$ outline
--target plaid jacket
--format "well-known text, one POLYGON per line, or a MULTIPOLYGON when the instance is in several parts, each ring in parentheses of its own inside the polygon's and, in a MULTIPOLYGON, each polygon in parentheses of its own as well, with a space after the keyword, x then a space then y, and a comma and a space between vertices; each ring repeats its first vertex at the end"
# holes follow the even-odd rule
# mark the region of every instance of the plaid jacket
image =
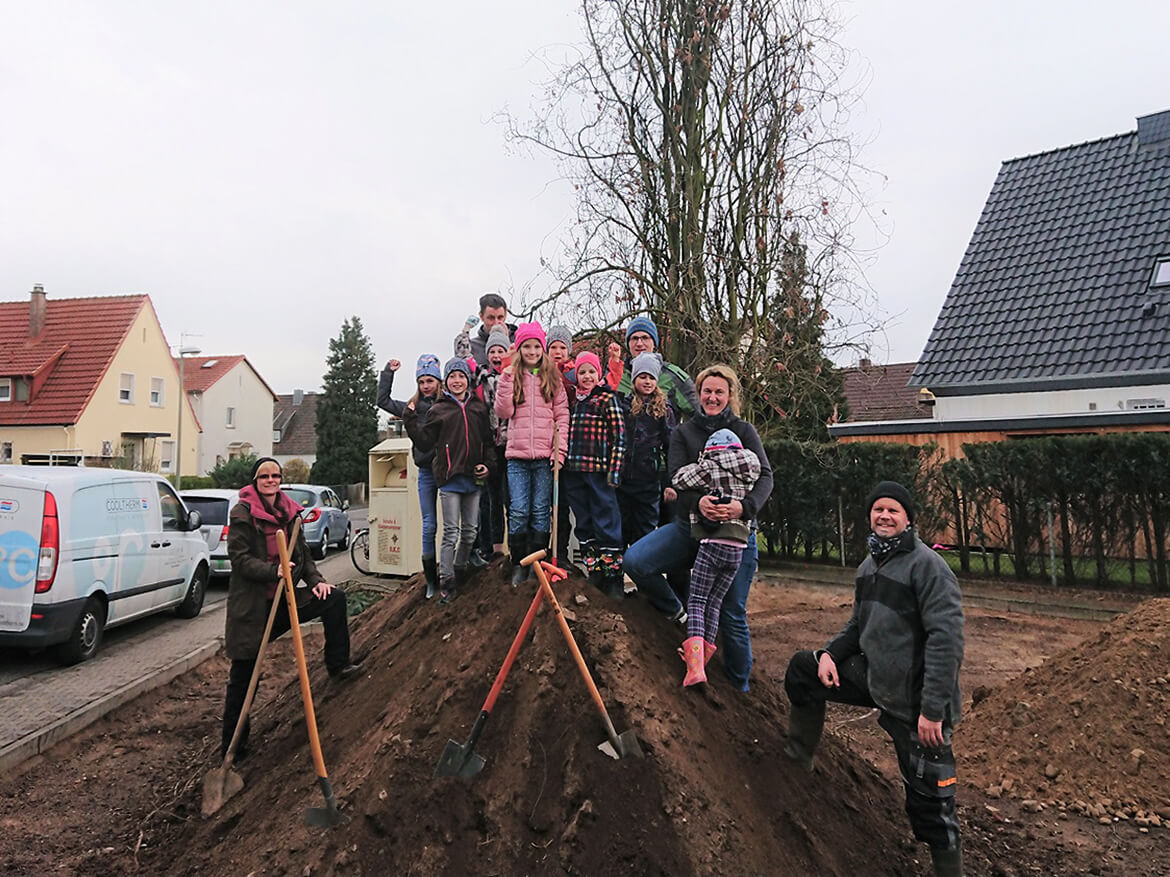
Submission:
MULTIPOLYGON (((742 500, 759 479, 761 470, 758 456, 750 450, 739 448, 718 448, 701 452, 698 462, 683 466, 674 474, 673 485, 678 490, 698 490, 706 494, 715 494, 737 500, 742 500)), ((704 520, 696 508, 691 514, 692 536, 696 538, 727 538, 746 542, 750 535, 750 522, 740 519, 724 522, 714 530, 704 524, 704 520)))
POLYGON ((501 373, 494 370, 490 364, 478 367, 475 378, 475 391, 477 395, 485 404, 487 408, 494 441, 497 447, 506 447, 507 441, 508 421, 499 417, 495 410, 495 400, 501 373))
POLYGON ((624 461, 626 440, 623 414, 617 396, 606 386, 598 384, 587 398, 576 400, 570 419, 569 444, 564 468, 570 471, 606 473, 608 481, 614 486, 619 485, 624 461))

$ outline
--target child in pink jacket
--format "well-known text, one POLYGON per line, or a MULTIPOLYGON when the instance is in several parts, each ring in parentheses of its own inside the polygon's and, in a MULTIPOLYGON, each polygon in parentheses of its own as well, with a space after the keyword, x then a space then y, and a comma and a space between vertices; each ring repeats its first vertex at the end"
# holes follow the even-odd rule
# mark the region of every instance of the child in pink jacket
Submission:
POLYGON ((547 547, 551 516, 552 468, 555 458, 563 462, 568 442, 569 415, 567 395, 559 370, 547 354, 545 334, 539 321, 519 325, 515 337, 516 354, 500 376, 495 399, 495 410, 499 417, 509 421, 505 454, 510 501, 508 509, 509 548, 514 566, 512 583, 515 587, 527 578, 528 570, 518 563, 527 554, 547 547))

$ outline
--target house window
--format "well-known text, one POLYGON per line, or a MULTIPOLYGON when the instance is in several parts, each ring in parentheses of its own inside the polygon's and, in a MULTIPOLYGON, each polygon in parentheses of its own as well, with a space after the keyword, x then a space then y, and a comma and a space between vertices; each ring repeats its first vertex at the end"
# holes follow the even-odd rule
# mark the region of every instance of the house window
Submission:
POLYGON ((14 452, 13 441, 4 441, 0 443, 0 464, 10 464, 13 462, 14 452))
POLYGON ((235 428, 235 411, 234 407, 228 407, 226 410, 226 428, 235 428))
POLYGON ((9 378, 0 378, 0 402, 6 402, 11 401, 12 395, 12 380, 9 378))
POLYGON ((176 442, 163 440, 160 444, 160 472, 166 474, 173 472, 174 448, 176 442))
POLYGON ((15 382, 14 393, 14 397, 16 401, 25 402, 29 400, 30 394, 31 382, 26 378, 17 378, 15 382))
POLYGON ((134 400, 134 375, 129 373, 123 373, 120 375, 119 396, 119 402, 127 404, 133 404, 134 400))
POLYGON ((1170 257, 1164 257, 1157 260, 1155 266, 1151 286, 1165 286, 1170 285, 1170 257))
POLYGON ((164 404, 164 378, 151 378, 150 405, 154 407, 162 407, 164 404))

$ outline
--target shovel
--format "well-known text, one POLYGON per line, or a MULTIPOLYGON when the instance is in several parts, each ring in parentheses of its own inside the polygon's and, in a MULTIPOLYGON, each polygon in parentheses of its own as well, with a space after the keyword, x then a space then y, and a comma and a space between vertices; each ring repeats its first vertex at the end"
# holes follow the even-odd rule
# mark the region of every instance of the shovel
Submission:
POLYGON ((603 701, 571 632, 550 583, 549 576, 562 576, 567 574, 556 567, 539 561, 545 554, 541 551, 527 557, 521 563, 533 565, 540 583, 540 588, 555 613, 558 623, 594 702, 601 713, 608 739, 599 744, 598 749, 613 758, 642 757, 643 753, 632 728, 618 735, 614 727, 603 701))
POLYGON ((318 782, 324 796, 326 806, 322 808, 308 808, 304 814, 307 825, 330 828, 347 820, 338 809, 327 773, 321 749, 309 681, 307 665, 297 612, 296 599, 289 560, 289 550, 282 531, 278 531, 276 535, 293 640, 296 655, 308 734, 318 782))
POLYGON ((559 514, 559 475, 561 467, 559 448, 559 426, 554 424, 553 443, 553 486, 551 507, 552 517, 550 548, 552 555, 552 560, 554 567, 559 561, 557 554, 559 514))
POLYGON ((474 752, 474 748, 499 695, 516 657, 526 638, 544 597, 543 590, 538 588, 501 668, 465 743, 461 745, 454 740, 448 740, 432 777, 455 776, 469 779, 478 774, 485 765, 484 756, 474 752))
MULTIPOLYGON (((282 598, 278 592, 274 597, 258 652, 244 703, 222 765, 206 773, 203 785, 202 815, 205 819, 220 810, 225 802, 236 795, 245 786, 242 777, 232 769, 235 753, 250 711, 261 673, 261 668, 277 610, 282 598)), ((297 515, 292 528, 292 540, 295 545, 302 519, 297 515)))

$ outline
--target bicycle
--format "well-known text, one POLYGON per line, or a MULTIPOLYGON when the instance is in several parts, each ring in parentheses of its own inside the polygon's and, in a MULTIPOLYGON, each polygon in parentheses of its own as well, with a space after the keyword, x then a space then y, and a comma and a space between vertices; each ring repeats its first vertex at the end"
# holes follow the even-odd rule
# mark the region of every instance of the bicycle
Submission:
POLYGON ((350 548, 351 559, 354 566, 360 573, 367 575, 371 574, 370 555, 370 532, 368 528, 358 529, 352 538, 350 548))

